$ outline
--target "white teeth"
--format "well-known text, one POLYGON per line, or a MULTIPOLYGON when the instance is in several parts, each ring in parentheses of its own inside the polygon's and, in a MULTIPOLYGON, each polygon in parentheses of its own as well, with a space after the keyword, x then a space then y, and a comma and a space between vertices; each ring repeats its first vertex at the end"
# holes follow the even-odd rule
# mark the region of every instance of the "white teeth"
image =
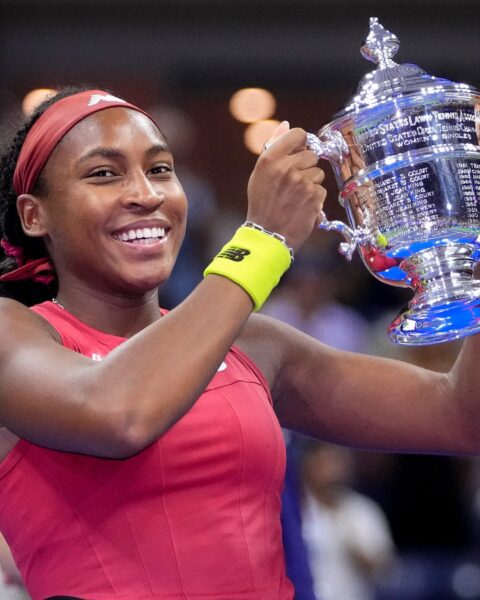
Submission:
POLYGON ((136 243, 139 243, 143 245, 148 245, 156 243, 157 239, 155 238, 140 238, 142 239, 138 239, 136 243))
POLYGON ((146 227, 142 229, 133 229, 119 233, 114 233, 113 236, 115 239, 127 242, 136 240, 138 241, 151 240, 152 243, 157 240, 165 237, 165 229, 162 227, 154 227, 150 228, 146 227))

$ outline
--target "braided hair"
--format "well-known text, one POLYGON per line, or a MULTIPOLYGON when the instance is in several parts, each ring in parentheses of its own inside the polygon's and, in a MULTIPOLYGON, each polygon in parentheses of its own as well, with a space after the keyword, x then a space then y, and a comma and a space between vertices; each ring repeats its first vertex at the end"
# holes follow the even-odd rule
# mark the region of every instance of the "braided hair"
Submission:
MULTIPOLYGON (((44 112, 52 105, 65 97, 73 95, 91 88, 86 87, 67 87, 63 89, 54 96, 47 99, 37 106, 34 112, 31 116, 16 133, 9 147, 0 159, 0 237, 12 244, 22 248, 25 259, 32 260, 49 256, 43 239, 26 236, 23 231, 16 205, 17 195, 13 188, 13 176, 20 152, 27 135, 33 125, 44 112)), ((56 295, 58 285, 56 279, 49 285, 42 284, 32 281, 0 282, 0 295, 16 299, 28 306, 47 300, 56 295)), ((17 267, 15 259, 5 254, 0 247, 0 275, 11 271, 17 267)), ((46 182, 41 171, 34 187, 32 194, 45 194, 47 190, 46 182)))

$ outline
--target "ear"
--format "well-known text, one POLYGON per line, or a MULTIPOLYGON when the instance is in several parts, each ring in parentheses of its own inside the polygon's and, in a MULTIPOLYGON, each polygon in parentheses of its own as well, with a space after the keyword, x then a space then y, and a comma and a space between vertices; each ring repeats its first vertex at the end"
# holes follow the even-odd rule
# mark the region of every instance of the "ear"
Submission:
POLYGON ((26 235, 32 237, 41 237, 47 234, 45 210, 41 199, 31 194, 22 194, 17 199, 17 209, 23 230, 26 235))

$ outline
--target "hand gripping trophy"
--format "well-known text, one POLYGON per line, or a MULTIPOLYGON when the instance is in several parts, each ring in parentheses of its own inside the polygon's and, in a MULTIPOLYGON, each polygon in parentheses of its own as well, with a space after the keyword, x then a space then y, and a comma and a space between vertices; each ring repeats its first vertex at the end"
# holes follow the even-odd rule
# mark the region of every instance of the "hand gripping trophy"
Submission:
POLYGON ((391 285, 411 287, 415 293, 407 308, 389 325, 389 337, 398 344, 422 345, 451 340, 480 331, 480 282, 472 276, 475 263, 480 257, 480 94, 471 87, 428 75, 416 65, 395 63, 392 58, 399 47, 398 39, 372 18, 368 37, 361 51, 363 56, 377 64, 377 68, 362 79, 357 94, 348 105, 315 135, 308 133, 308 144, 319 156, 331 162, 340 191, 339 200, 346 210, 350 226, 340 221, 326 221, 319 227, 340 232, 347 240, 340 245, 340 252, 350 259, 356 247, 366 267, 375 277, 391 285))

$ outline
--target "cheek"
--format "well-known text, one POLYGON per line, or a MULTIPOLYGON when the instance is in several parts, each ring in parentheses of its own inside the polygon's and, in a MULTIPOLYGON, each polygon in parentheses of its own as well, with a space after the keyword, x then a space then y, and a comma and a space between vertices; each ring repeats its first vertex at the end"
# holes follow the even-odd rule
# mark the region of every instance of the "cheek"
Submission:
POLYGON ((186 202, 183 202, 181 209, 178 213, 178 224, 177 233, 178 231, 177 237, 179 246, 182 244, 185 237, 187 226, 187 211, 188 207, 186 202))
POLYGON ((55 213, 51 218, 50 236, 53 243, 61 245, 67 250, 69 245, 73 244, 77 245, 83 243, 90 237, 97 234, 99 229, 104 228, 105 217, 99 209, 99 204, 96 206, 89 205, 83 196, 74 199, 65 197, 65 201, 56 207, 55 213))
POLYGON ((176 243, 178 246, 178 252, 185 237, 187 226, 188 204, 187 199, 183 193, 178 196, 174 204, 175 215, 175 219, 177 223, 176 234, 176 243))
POLYGON ((177 184, 170 197, 172 198, 172 207, 176 214, 177 220, 186 222, 188 210, 188 202, 184 191, 181 185, 177 184))

